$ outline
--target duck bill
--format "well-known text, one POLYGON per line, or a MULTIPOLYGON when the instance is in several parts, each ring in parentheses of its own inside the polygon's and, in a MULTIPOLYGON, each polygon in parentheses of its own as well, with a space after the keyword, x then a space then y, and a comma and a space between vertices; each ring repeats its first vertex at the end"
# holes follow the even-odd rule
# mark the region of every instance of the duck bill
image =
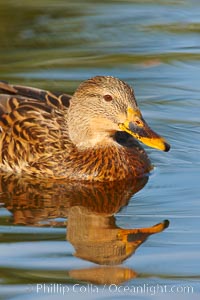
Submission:
POLYGON ((170 147, 170 146, 166 141, 166 140, 153 131, 144 120, 139 110, 133 110, 132 108, 128 108, 127 115, 127 120, 123 123, 119 124, 119 129, 128 133, 138 140, 147 145, 153 148, 155 148, 164 151, 169 151, 170 147))

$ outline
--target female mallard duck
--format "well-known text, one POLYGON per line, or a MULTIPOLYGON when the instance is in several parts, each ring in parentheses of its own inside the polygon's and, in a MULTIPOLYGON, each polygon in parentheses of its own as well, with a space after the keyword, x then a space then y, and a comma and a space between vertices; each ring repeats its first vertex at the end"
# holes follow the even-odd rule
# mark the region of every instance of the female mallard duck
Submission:
POLYGON ((40 177, 59 178, 66 178, 70 180, 84 180, 111 181, 143 176, 150 171, 151 165, 147 155, 136 139, 147 145, 167 152, 170 147, 165 140, 150 129, 144 120, 138 107, 131 87, 119 79, 108 76, 97 76, 82 83, 72 97, 66 94, 54 94, 47 91, 16 85, 10 85, 4 82, 0 82, 1 99, 0 116, 1 133, 0 138, 0 170, 4 172, 17 173, 40 177))

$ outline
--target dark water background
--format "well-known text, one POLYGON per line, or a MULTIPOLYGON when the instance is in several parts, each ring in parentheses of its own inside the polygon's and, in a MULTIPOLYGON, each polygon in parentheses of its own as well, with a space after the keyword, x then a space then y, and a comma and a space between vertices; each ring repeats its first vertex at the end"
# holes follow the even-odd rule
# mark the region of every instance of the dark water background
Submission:
MULTIPOLYGON (((106 286, 96 284, 99 290, 78 290, 89 282, 83 270, 84 282, 72 271, 104 268, 91 262, 73 256, 74 250, 71 244, 66 241, 66 218, 49 218, 45 215, 42 226, 29 226, 14 224, 11 209, 3 204, 7 199, 1 197, 2 207, 0 211, 0 294, 3 299, 65 299, 74 297, 84 299, 130 299, 134 296, 138 299, 198 299, 200 291, 200 198, 199 178, 200 156, 200 2, 192 0, 144 1, 48 1, 42 0, 28 1, 0 0, 0 78, 10 82, 72 93, 80 82, 95 75, 111 75, 121 78, 134 87, 137 100, 145 118, 154 130, 165 136, 171 145, 171 150, 168 154, 151 149, 146 149, 155 167, 146 186, 133 197, 128 204, 115 215, 117 226, 124 228, 148 227, 165 219, 170 220, 170 226, 164 232, 151 236, 140 248, 137 252, 118 267, 136 276, 123 275, 119 285, 127 287, 127 291, 117 290, 106 282, 106 286), (67 285, 70 290, 63 296, 59 293, 36 292, 37 283, 57 283, 67 285), (155 295, 153 289, 147 291, 147 287, 155 287, 166 285, 168 290, 155 295), (129 289, 138 285, 146 287, 146 292, 136 295, 129 289), (75 292, 71 289, 76 282, 80 284, 75 292), (190 295, 183 287, 190 286, 190 295), (171 287, 176 287, 172 292, 171 287)), ((114 270, 115 274, 121 274, 118 269, 114 270)))

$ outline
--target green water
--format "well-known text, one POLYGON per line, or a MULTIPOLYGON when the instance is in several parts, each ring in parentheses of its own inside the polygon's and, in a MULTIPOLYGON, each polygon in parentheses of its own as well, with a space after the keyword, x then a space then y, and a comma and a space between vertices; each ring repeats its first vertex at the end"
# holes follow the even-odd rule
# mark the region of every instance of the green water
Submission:
MULTIPOLYGON (((68 218, 71 206, 82 203, 82 190, 76 194, 78 200, 72 205, 71 189, 63 184, 25 183, 1 179, 0 238, 0 294, 2 299, 65 299, 74 297, 79 299, 134 299, 178 299, 198 299, 200 291, 200 202, 199 196, 200 140, 199 136, 200 118, 200 2, 195 0, 141 1, 61 1, 38 0, 30 1, 0 0, 0 78, 9 82, 72 93, 80 82, 95 75, 112 75, 120 78, 133 85, 138 103, 145 118, 153 129, 165 137, 171 145, 171 152, 165 153, 145 147, 155 167, 146 185, 130 199, 127 206, 112 206, 109 211, 104 211, 105 207, 89 204, 95 212, 101 207, 98 217, 98 222, 108 222, 112 228, 138 228, 151 226, 165 219, 170 221, 169 227, 161 233, 153 235, 132 255, 119 264, 107 267, 73 255, 75 252, 73 243, 66 241, 66 234, 74 223, 73 214, 68 218), (137 286, 143 287, 142 293, 133 291, 137 286), (94 286, 88 286, 92 281, 94 286)), ((76 231, 78 239, 82 240, 81 229, 76 231)))

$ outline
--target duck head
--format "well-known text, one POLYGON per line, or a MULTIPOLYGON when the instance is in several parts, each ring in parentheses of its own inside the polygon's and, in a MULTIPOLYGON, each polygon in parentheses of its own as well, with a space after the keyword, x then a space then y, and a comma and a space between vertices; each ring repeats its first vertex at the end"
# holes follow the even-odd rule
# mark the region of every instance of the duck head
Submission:
POLYGON ((170 147, 167 142, 150 128, 143 118, 136 101, 133 89, 126 83, 116 78, 109 76, 97 76, 82 83, 75 92, 71 100, 67 118, 68 120, 68 128, 71 141, 79 148, 85 149, 92 147, 98 147, 107 144, 115 143, 113 137, 116 131, 124 131, 128 133, 136 139, 149 146, 164 151, 169 151, 170 147))

